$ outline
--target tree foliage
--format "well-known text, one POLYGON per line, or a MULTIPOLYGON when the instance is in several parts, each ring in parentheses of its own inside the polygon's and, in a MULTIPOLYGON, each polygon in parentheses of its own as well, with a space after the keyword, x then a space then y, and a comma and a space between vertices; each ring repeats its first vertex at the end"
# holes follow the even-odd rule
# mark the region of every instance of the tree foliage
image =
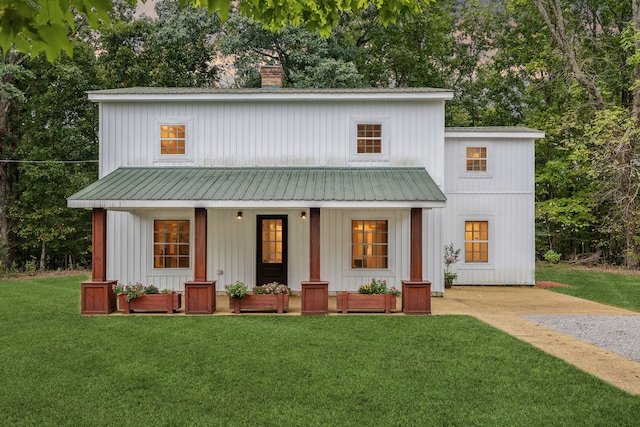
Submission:
POLYGON ((133 19, 133 9, 122 3, 117 12, 113 16, 110 24, 102 26, 95 41, 99 54, 100 71, 107 87, 154 86, 188 87, 212 85, 216 80, 217 68, 210 63, 215 56, 214 47, 211 41, 220 30, 220 21, 217 14, 208 14, 203 8, 180 8, 178 0, 163 0, 156 4, 157 19, 153 20, 146 18, 133 19))
MULTIPOLYGON (((5 53, 14 45, 20 52, 34 56, 44 51, 49 61, 59 58, 62 51, 70 56, 73 52, 73 45, 70 36, 76 29, 78 19, 88 23, 95 30, 102 24, 108 24, 114 8, 113 0, 0 0, 0 46, 5 53)), ((210 14, 217 10, 224 21, 228 17, 234 3, 237 3, 239 11, 245 16, 263 23, 264 28, 274 31, 278 31, 288 24, 295 26, 303 26, 327 36, 339 20, 342 13, 350 13, 367 6, 370 2, 363 0, 297 0, 277 1, 240 0, 236 2, 229 0, 178 0, 181 7, 189 6, 206 9, 210 14)), ((386 24, 395 22, 397 18, 422 10, 431 0, 377 0, 372 3, 379 13, 381 21, 386 24)), ((131 6, 135 6, 137 0, 124 0, 131 6)))

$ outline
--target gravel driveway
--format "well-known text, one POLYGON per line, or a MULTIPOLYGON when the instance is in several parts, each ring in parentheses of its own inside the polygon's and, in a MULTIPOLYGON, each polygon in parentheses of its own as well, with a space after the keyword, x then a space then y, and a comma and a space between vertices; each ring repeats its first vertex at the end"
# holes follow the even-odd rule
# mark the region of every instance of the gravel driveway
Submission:
POLYGON ((520 317, 537 324, 587 342, 640 363, 640 315, 524 315, 520 317))

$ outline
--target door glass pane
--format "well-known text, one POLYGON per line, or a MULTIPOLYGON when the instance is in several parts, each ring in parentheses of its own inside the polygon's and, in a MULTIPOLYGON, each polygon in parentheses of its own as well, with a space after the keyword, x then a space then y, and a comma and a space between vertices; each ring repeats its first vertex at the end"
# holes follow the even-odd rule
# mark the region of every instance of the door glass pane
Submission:
POLYGON ((262 219, 262 262, 265 263, 282 264, 282 253, 283 243, 282 239, 283 233, 283 221, 280 219, 262 219))

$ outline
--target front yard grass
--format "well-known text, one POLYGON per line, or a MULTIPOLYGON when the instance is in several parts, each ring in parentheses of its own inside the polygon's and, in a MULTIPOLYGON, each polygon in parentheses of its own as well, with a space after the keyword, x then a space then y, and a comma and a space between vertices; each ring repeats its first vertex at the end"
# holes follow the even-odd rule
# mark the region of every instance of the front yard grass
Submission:
POLYGON ((25 426, 37 425, 206 426, 457 426, 570 426, 636 426, 640 407, 640 396, 632 396, 475 319, 464 316, 331 316, 317 317, 265 316, 126 316, 80 317, 80 283, 85 277, 56 278, 6 281, 0 283, 2 307, 0 311, 0 425, 25 426))
POLYGON ((640 312, 640 274, 625 273, 621 271, 602 271, 591 269, 571 267, 560 264, 554 265, 542 263, 536 267, 536 281, 550 281, 570 285, 570 287, 555 287, 550 289, 554 291, 606 304, 640 312))

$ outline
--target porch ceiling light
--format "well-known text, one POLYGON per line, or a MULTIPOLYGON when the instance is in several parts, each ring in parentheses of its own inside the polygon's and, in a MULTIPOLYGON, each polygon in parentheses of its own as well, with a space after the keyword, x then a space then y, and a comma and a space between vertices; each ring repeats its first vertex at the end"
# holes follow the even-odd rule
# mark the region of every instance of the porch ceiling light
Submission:
POLYGON ((306 219, 307 215, 306 211, 302 211, 300 217, 302 219, 306 219))
POLYGON ((242 211, 238 211, 237 214, 237 219, 242 219, 243 217, 243 213, 242 211))

